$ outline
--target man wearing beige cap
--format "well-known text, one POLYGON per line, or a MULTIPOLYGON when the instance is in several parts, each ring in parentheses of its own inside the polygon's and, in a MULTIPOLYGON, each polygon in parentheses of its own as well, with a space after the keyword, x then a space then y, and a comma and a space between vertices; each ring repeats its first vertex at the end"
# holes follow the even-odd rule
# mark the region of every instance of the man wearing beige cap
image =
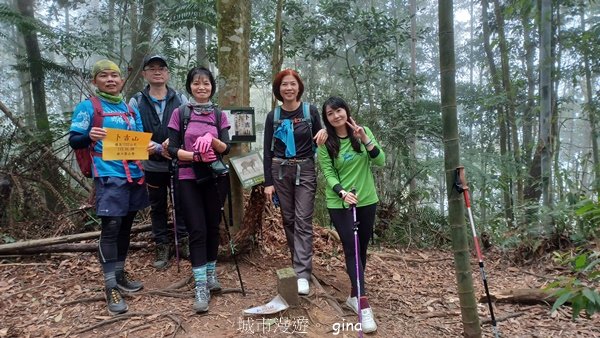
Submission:
MULTIPOLYGON (((155 245, 155 258, 154 267, 159 270, 166 269, 169 265, 170 252, 174 252, 171 248, 170 233, 167 226, 168 214, 167 210, 168 190, 170 186, 170 160, 166 154, 166 146, 163 153, 163 143, 168 140, 168 132, 167 127, 173 111, 181 105, 188 102, 186 97, 167 85, 170 77, 168 64, 165 58, 159 55, 149 55, 144 58, 142 74, 148 85, 141 91, 137 93, 130 99, 129 104, 139 110, 145 132, 152 132, 152 140, 154 147, 148 161, 143 162, 151 207, 151 217, 152 229, 155 245)), ((189 241, 187 232, 183 223, 182 217, 176 217, 177 246, 179 250, 178 255, 185 258, 189 258, 189 241)))
POLYGON ((121 93, 123 81, 119 67, 111 60, 100 60, 92 67, 92 83, 97 89, 94 96, 79 103, 73 113, 69 139, 70 146, 74 149, 90 148, 92 159, 92 172, 96 194, 95 196, 96 214, 101 218, 101 232, 99 242, 99 258, 103 271, 108 311, 112 314, 125 313, 129 309, 120 292, 134 292, 140 290, 143 286, 141 282, 129 280, 124 268, 129 246, 131 226, 138 210, 146 208, 149 203, 142 167, 140 161, 102 160, 103 139, 107 136, 106 128, 140 131, 144 130, 139 113, 126 104, 121 93))

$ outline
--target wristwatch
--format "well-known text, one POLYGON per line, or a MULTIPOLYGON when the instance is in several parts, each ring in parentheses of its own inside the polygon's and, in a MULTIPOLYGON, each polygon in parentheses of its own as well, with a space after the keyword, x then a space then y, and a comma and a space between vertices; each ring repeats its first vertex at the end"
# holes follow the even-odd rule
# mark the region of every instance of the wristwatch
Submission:
POLYGON ((348 193, 346 191, 342 190, 338 193, 338 194, 341 199, 344 199, 345 197, 348 193))

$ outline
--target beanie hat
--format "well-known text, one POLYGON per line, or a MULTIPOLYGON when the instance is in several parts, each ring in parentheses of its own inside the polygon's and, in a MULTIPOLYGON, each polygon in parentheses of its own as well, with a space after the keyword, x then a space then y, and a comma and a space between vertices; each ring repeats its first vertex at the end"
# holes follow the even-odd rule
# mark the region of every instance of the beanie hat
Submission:
POLYGON ((93 65, 92 70, 92 78, 95 78, 97 74, 101 72, 106 70, 110 70, 115 71, 121 75, 121 71, 117 64, 111 61, 106 59, 103 59, 98 61, 93 65))

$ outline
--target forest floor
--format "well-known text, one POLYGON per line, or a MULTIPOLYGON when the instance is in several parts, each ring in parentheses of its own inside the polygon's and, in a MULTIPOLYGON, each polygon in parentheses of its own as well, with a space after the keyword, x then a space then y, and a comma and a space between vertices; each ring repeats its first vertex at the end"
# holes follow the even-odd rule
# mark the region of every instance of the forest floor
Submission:
MULTIPOLYGON (((341 247, 323 228, 315 227, 314 277, 323 288, 311 283, 311 294, 301 298, 301 305, 278 314, 259 317, 244 317, 241 310, 268 303, 277 293, 276 270, 287 266, 289 261, 283 230, 271 226, 262 231, 265 237, 250 253, 238 257, 246 293, 227 293, 213 295, 208 313, 200 316, 192 311, 193 294, 190 284, 182 283, 190 278, 190 263, 184 260, 180 264, 180 271, 174 263, 165 271, 156 271, 153 267, 153 246, 130 253, 126 268, 135 278, 144 282, 144 290, 126 296, 130 311, 124 315, 112 317, 107 312, 103 293, 101 270, 94 253, 72 253, 18 257, 0 257, 0 337, 289 337, 358 337, 351 324, 357 318, 344 304, 349 291, 349 281, 345 271, 341 247), (336 302, 343 312, 339 314, 331 302, 336 302)), ((452 252, 442 250, 392 249, 373 246, 369 253, 366 282, 369 299, 378 324, 378 331, 364 337, 462 337, 462 327, 452 252)), ((494 309, 501 337, 600 337, 600 316, 585 317, 572 321, 570 309, 564 307, 550 314, 551 304, 514 304, 497 302, 494 309)), ((486 272, 492 294, 505 289, 543 287, 562 270, 553 264, 550 255, 523 266, 518 266, 498 252, 490 251, 485 253, 486 272)), ((224 288, 239 288, 239 281, 233 260, 218 263, 217 272, 224 288)), ((484 295, 476 259, 472 257, 472 275, 477 297, 484 295)), ((489 319, 487 303, 478 303, 478 311, 482 322, 489 319)), ((492 325, 484 323, 482 327, 483 337, 492 337, 492 325)), ((134 241, 149 240, 149 233, 135 235, 134 241)))

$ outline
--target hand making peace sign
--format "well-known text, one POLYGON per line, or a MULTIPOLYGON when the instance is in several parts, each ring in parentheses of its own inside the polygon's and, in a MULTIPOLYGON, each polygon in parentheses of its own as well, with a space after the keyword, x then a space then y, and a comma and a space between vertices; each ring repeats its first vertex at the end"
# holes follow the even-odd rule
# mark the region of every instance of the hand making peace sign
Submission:
POLYGON ((368 137, 365 132, 363 127, 358 125, 354 120, 351 116, 348 121, 345 122, 353 129, 353 133, 356 138, 360 140, 363 144, 365 144, 369 141, 368 137))

